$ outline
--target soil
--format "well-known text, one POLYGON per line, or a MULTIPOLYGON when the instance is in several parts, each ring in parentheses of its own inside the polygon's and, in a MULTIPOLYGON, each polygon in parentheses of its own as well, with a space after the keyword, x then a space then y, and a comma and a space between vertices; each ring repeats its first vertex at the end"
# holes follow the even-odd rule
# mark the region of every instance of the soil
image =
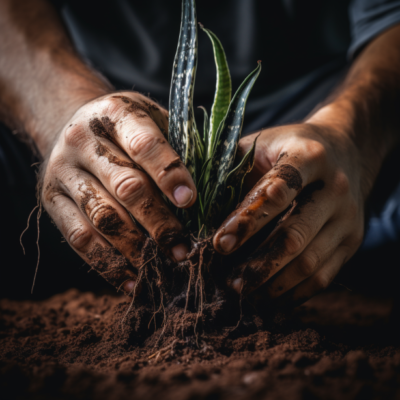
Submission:
POLYGON ((142 167, 141 167, 136 163, 132 161, 128 161, 121 159, 114 155, 108 147, 99 142, 96 145, 96 154, 100 157, 106 157, 110 163, 120 166, 125 167, 136 169, 143 171, 142 167))
POLYGON ((289 164, 277 164, 274 168, 277 172, 277 177, 283 179, 286 183, 289 189, 293 189, 297 191, 301 190, 302 186, 302 180, 301 176, 299 172, 296 168, 289 164))
POLYGON ((115 140, 116 133, 115 128, 115 123, 111 121, 109 117, 106 116, 101 118, 101 120, 98 118, 94 118, 89 122, 89 126, 95 136, 98 137, 110 140, 112 142, 116 141, 115 140))
POLYGON ((102 247, 100 244, 96 243, 91 250, 86 255, 90 263, 91 268, 101 275, 106 280, 112 285, 118 289, 123 290, 123 283, 126 282, 128 275, 135 281, 136 276, 130 269, 129 263, 127 261, 114 247, 102 247))
POLYGON ((310 301, 289 316, 278 316, 266 326, 258 323, 246 327, 244 323, 236 329, 220 328, 207 334, 196 344, 191 333, 176 327, 180 332, 174 340, 171 336, 165 343, 157 343, 155 333, 149 336, 144 307, 133 308, 124 320, 129 303, 126 298, 107 295, 99 296, 90 292, 84 293, 74 289, 42 301, 14 301, 5 299, 0 301, 0 393, 8 399, 128 399, 247 399, 251 398, 286 399, 355 399, 399 398, 400 394, 400 347, 389 337, 392 302, 384 298, 374 298, 342 290, 325 293, 310 301))

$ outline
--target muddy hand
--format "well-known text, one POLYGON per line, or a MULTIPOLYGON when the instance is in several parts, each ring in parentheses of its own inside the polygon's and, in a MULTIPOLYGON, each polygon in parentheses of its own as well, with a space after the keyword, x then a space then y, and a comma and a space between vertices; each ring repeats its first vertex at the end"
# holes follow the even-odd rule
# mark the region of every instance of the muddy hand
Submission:
POLYGON ((145 236, 134 223, 129 213, 143 226, 167 254, 176 261, 184 260, 188 250, 184 242, 181 225, 169 209, 162 198, 161 192, 177 207, 185 208, 191 206, 196 198, 196 189, 189 173, 167 141, 168 117, 166 112, 145 96, 132 92, 125 92, 107 95, 93 101, 80 108, 61 132, 47 162, 43 180, 42 199, 44 206, 74 250, 113 285, 128 292, 132 291, 136 276, 130 266, 139 267, 145 236))
MULTIPOLYGON (((257 142, 256 165, 248 180, 251 186, 255 184, 238 209, 227 218, 214 237, 214 247, 219 253, 228 254, 236 250, 264 226, 286 210, 284 215, 274 230, 244 264, 235 269, 228 280, 228 285, 245 295, 267 282, 263 290, 272 299, 292 290, 291 295, 294 301, 307 299, 329 285, 341 267, 354 253, 362 241, 364 224, 363 209, 364 199, 354 144, 340 137, 335 130, 327 127, 304 123, 295 125, 264 130, 257 142)), ((244 154, 251 146, 254 136, 243 138, 240 148, 244 154)))

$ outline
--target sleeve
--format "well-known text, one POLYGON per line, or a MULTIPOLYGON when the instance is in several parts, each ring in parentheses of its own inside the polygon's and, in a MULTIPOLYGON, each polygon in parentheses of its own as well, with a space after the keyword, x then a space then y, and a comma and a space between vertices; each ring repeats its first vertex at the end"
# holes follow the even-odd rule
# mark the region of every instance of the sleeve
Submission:
POLYGON ((349 9, 349 14, 351 29, 352 40, 348 52, 348 57, 351 59, 371 40, 387 29, 399 23, 400 23, 400 0, 352 0, 349 9))

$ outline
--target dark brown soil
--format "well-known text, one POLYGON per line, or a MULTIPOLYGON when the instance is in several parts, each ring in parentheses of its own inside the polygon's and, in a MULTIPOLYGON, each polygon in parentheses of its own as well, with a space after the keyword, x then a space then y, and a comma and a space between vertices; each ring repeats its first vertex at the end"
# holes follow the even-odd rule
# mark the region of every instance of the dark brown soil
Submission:
POLYGON ((89 126, 95 136, 110 140, 110 141, 114 142, 114 139, 116 135, 115 127, 115 123, 111 121, 109 117, 105 116, 107 117, 102 117, 101 120, 97 118, 93 118, 89 123, 89 126))
POLYGON ((293 189, 297 191, 301 190, 302 186, 302 180, 301 176, 299 172, 296 168, 289 164, 277 164, 274 168, 277 172, 277 177, 283 179, 286 183, 289 189, 293 189))
MULTIPOLYGON (((400 348, 390 336, 392 331, 389 322, 392 304, 390 300, 367 297, 345 291, 324 293, 297 309, 291 317, 277 317, 269 325, 241 323, 236 329, 219 328, 213 332, 208 332, 197 344, 191 331, 186 332, 176 325, 177 340, 172 337, 156 342, 161 329, 149 337, 147 324, 150 319, 145 307, 134 307, 122 322, 129 304, 124 297, 103 296, 71 290, 44 301, 0 301, 0 397, 10 399, 174 399, 312 399, 387 399, 400 397, 400 348)), ((186 318, 193 318, 193 314, 187 313, 186 318)))

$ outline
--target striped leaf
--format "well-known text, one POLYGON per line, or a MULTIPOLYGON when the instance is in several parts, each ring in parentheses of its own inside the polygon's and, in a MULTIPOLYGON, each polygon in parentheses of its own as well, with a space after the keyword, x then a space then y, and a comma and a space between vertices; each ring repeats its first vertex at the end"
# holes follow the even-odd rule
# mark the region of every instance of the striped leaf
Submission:
POLYGON ((225 53, 222 44, 215 34, 209 30, 203 27, 203 25, 199 24, 203 31, 206 32, 212 43, 217 76, 215 94, 210 117, 210 121, 209 138, 208 142, 210 145, 208 153, 209 158, 211 155, 211 150, 216 137, 217 130, 221 122, 224 118, 227 112, 231 100, 232 90, 231 77, 225 53))
POLYGON ((197 64, 197 20, 196 15, 195 0, 182 0, 182 15, 180 33, 177 50, 174 61, 169 104, 169 141, 171 145, 181 158, 183 162, 187 167, 194 179, 196 174, 196 148, 199 152, 199 144, 196 137, 196 128, 194 120, 193 103, 193 96, 197 64))
POLYGON ((251 148, 246 154, 241 161, 238 166, 229 173, 227 177, 227 187, 231 187, 232 191, 230 202, 226 208, 228 215, 233 207, 241 201, 241 196, 244 180, 247 174, 251 172, 254 166, 255 158, 255 154, 256 144, 259 134, 255 139, 251 148))
POLYGON ((206 149, 207 147, 209 127, 209 117, 207 111, 203 106, 199 106, 198 108, 199 108, 203 111, 204 115, 203 130, 203 142, 205 146, 206 149))
POLYGON ((218 129, 213 150, 213 161, 211 165, 210 178, 214 184, 211 190, 211 202, 207 211, 208 224, 215 218, 220 209, 225 195, 225 191, 227 184, 227 178, 232 168, 235 158, 239 139, 240 139, 242 129, 246 103, 251 90, 261 71, 261 65, 260 61, 257 67, 244 81, 235 94, 230 104, 226 115, 218 129))

